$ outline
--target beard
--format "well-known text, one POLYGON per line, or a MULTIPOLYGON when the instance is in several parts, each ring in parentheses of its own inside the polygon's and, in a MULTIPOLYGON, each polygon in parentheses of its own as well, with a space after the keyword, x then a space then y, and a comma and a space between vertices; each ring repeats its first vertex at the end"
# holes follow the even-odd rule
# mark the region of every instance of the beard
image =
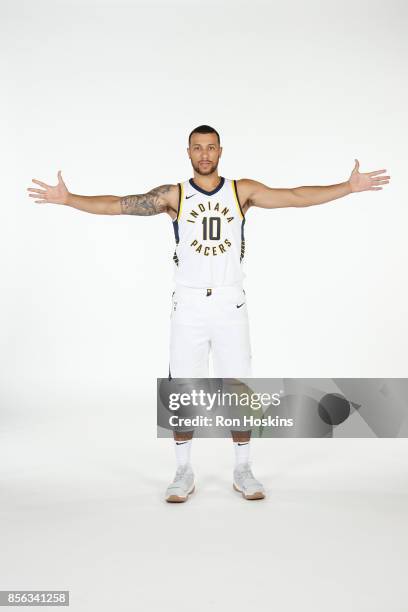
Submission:
POLYGON ((219 157, 216 162, 209 162, 209 165, 204 167, 205 166, 200 166, 200 163, 196 164, 192 163, 193 168, 197 174, 204 176, 209 175, 213 173, 217 170, 218 167, 219 157))

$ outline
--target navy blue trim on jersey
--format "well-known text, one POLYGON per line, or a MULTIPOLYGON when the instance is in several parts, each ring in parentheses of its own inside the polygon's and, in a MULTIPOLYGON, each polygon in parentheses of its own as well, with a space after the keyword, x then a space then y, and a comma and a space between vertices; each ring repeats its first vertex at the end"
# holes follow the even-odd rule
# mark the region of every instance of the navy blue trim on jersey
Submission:
POLYGON ((245 217, 243 217, 241 225, 241 245, 240 262, 242 262, 245 252, 245 246, 244 229, 245 221, 246 221, 245 217))
POLYGON ((173 221, 173 228, 175 236, 176 245, 180 244, 179 243, 179 229, 178 220, 176 219, 174 220, 173 221))
POLYGON ((179 182, 178 185, 178 194, 179 192, 178 203, 177 214, 175 220, 173 220, 173 224, 174 222, 174 221, 178 220, 180 211, 181 201, 181 186, 179 182))
MULTIPOLYGON (((177 217, 173 222, 173 227, 175 238, 176 245, 176 249, 179 243, 179 227, 177 217)), ((178 267, 179 264, 179 260, 175 249, 173 256, 173 260, 178 267)))
POLYGON ((196 184, 192 178, 189 179, 189 182, 192 187, 201 193, 208 196, 211 196, 218 192, 223 186, 225 181, 225 177, 219 177, 221 178, 220 182, 217 187, 213 190, 211 191, 207 191, 201 188, 197 185, 196 184))
POLYGON ((244 215, 240 201, 239 195, 238 193, 237 184, 236 180, 233 180, 233 185, 235 189, 235 192, 238 203, 240 210, 241 213, 244 218, 244 215))

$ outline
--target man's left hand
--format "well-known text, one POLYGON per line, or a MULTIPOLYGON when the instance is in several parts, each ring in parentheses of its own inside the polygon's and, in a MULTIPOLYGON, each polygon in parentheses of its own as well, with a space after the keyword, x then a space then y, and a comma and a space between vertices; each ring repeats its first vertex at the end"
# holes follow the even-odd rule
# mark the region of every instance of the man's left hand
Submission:
POLYGON ((359 161, 355 158, 355 165, 350 177, 349 182, 352 192, 356 192, 370 190, 381 190, 382 188, 380 185, 389 183, 390 176, 385 176, 386 169, 363 173, 359 173, 359 161))

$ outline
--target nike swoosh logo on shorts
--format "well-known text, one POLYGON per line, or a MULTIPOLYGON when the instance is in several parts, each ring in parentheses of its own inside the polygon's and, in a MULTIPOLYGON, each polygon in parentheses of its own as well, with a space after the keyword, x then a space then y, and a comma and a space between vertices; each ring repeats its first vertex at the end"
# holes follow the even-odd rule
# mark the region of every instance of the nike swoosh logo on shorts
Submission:
POLYGON ((180 445, 188 443, 186 442, 188 441, 184 442, 176 442, 176 445, 180 445))
POLYGON ((245 302, 239 305, 236 305, 237 309, 238 308, 242 307, 245 303, 245 302))

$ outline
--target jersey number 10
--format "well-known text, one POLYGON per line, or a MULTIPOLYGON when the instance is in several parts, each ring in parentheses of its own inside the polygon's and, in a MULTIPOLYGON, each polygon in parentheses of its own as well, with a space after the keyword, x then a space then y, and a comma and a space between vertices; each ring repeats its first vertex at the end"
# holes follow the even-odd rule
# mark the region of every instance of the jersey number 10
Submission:
POLYGON ((204 217, 202 221, 203 227, 203 240, 220 240, 221 228, 221 219, 218 217, 204 217))

